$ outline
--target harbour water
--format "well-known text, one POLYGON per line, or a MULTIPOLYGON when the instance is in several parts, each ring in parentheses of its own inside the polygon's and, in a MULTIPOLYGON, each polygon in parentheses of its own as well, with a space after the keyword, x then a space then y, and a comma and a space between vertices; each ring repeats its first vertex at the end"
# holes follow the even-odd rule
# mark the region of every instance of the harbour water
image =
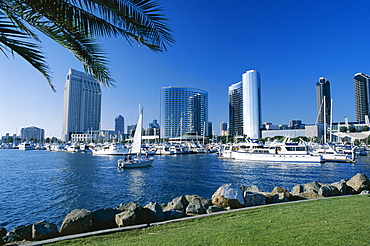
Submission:
POLYGON ((348 179, 358 173, 363 173, 370 177, 370 157, 360 157, 356 163, 336 163, 328 162, 319 164, 309 163, 284 163, 239 161, 227 159, 217 159, 217 154, 202 154, 171 156, 156 156, 152 167, 133 169, 117 169, 118 156, 96 156, 84 153, 55 152, 45 151, 23 151, 14 149, 0 151, 0 226, 10 230, 15 226, 28 224, 44 220, 54 223, 60 226, 66 214, 77 208, 84 208, 92 211, 99 208, 115 207, 122 203, 134 201, 143 206, 150 202, 166 203, 179 196, 189 194, 195 194, 209 199, 217 188, 226 183, 231 183, 239 185, 256 185, 263 191, 271 191, 276 185, 289 190, 295 185, 315 181, 330 183, 344 179, 348 179))

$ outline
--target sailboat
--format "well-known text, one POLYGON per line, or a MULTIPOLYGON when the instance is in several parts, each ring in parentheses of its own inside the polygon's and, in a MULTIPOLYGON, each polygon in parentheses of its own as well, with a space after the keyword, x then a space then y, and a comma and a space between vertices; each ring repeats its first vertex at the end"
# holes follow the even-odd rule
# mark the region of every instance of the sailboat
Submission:
POLYGON ((121 168, 131 168, 146 167, 152 165, 154 158, 152 157, 150 158, 147 156, 144 158, 141 157, 141 144, 142 136, 143 114, 143 108, 140 108, 140 112, 138 121, 136 129, 134 136, 133 142, 128 158, 123 159, 119 159, 118 162, 118 167, 121 168), (131 158, 131 154, 136 154, 136 158, 131 158))

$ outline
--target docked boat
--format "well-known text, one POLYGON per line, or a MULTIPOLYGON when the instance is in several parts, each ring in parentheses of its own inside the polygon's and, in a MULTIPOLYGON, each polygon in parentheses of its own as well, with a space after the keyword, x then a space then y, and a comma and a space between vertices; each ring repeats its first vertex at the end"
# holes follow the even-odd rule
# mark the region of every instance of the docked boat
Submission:
POLYGON ((156 150, 155 155, 173 155, 175 150, 171 149, 171 145, 163 144, 159 144, 154 146, 156 150))
POLYGON ((271 145, 267 148, 252 148, 246 151, 231 151, 231 157, 237 160, 267 161, 284 162, 307 162, 320 163, 324 162, 323 156, 317 155, 313 155, 309 152, 309 148, 305 144, 297 143, 288 143, 286 138, 281 144, 281 142, 275 143, 271 145))
POLYGON ((34 150, 34 146, 30 143, 26 142, 22 142, 24 143, 20 143, 18 146, 18 149, 21 150, 34 150))
POLYGON ((114 143, 110 143, 102 146, 98 146, 92 149, 92 154, 95 155, 125 155, 129 154, 129 148, 125 145, 118 144, 114 143))
POLYGON ((313 155, 320 155, 323 157, 324 161, 333 162, 355 162, 356 158, 356 155, 354 150, 350 153, 346 153, 340 152, 335 149, 335 147, 330 144, 323 144, 325 145, 316 146, 312 152, 313 155))
POLYGON ((233 152, 242 152, 240 153, 248 152, 252 152, 254 148, 255 149, 263 149, 264 147, 264 145, 257 141, 248 139, 246 142, 243 142, 231 144, 227 144, 222 146, 219 152, 219 157, 217 158, 226 159, 234 159, 233 154, 233 152))
POLYGON ((143 113, 143 109, 141 107, 138 122, 135 133, 131 149, 130 150, 129 154, 127 157, 126 155, 124 159, 119 159, 118 162, 118 167, 121 168, 135 168, 151 166, 154 160, 154 158, 148 155, 144 158, 141 157, 141 151, 142 151, 141 147, 142 135, 143 113), (131 156, 132 154, 136 154, 136 158, 132 158, 131 156))
POLYGON ((65 150, 68 152, 81 152, 81 150, 79 144, 75 143, 70 143, 72 144, 69 144, 65 146, 65 150))

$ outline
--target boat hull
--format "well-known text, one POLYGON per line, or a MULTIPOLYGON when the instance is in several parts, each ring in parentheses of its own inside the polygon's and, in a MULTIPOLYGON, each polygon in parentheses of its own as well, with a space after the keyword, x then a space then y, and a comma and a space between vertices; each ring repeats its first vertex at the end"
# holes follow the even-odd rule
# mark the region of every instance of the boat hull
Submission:
POLYGON ((154 158, 151 158, 147 159, 143 159, 137 160, 139 159, 134 159, 131 161, 123 161, 122 159, 118 160, 118 167, 121 168, 135 168, 146 167, 151 166, 154 160, 154 158))
POLYGON ((266 161, 287 162, 307 162, 320 163, 324 162, 322 156, 303 155, 293 154, 267 154, 269 153, 263 154, 252 153, 240 152, 232 152, 231 158, 233 158, 237 160, 243 160, 262 161, 266 161))

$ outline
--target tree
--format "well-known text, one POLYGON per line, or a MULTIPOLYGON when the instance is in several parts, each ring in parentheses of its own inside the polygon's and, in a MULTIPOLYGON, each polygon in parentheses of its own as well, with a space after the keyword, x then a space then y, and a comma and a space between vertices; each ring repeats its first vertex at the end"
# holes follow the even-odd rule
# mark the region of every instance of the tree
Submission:
POLYGON ((96 80, 106 87, 114 86, 114 81, 111 77, 104 52, 100 49, 97 38, 101 37, 122 36, 131 44, 136 42, 147 47, 156 53, 166 50, 168 45, 174 43, 170 30, 166 23, 167 19, 161 14, 162 10, 156 0, 111 0, 107 1, 93 0, 44 0, 40 1, 28 0, 0 0, 0 50, 5 56, 17 54, 23 58, 44 76, 51 87, 55 91, 51 78, 49 68, 40 46, 41 41, 34 30, 38 30, 68 50, 83 64, 86 73, 93 75, 96 80))
POLYGON ((356 132, 356 128, 353 126, 349 126, 349 128, 348 129, 350 133, 356 132))
POLYGON ((347 127, 343 126, 340 127, 340 132, 347 132, 347 127))
POLYGON ((361 131, 369 131, 369 127, 365 125, 365 127, 364 125, 361 129, 361 131))

